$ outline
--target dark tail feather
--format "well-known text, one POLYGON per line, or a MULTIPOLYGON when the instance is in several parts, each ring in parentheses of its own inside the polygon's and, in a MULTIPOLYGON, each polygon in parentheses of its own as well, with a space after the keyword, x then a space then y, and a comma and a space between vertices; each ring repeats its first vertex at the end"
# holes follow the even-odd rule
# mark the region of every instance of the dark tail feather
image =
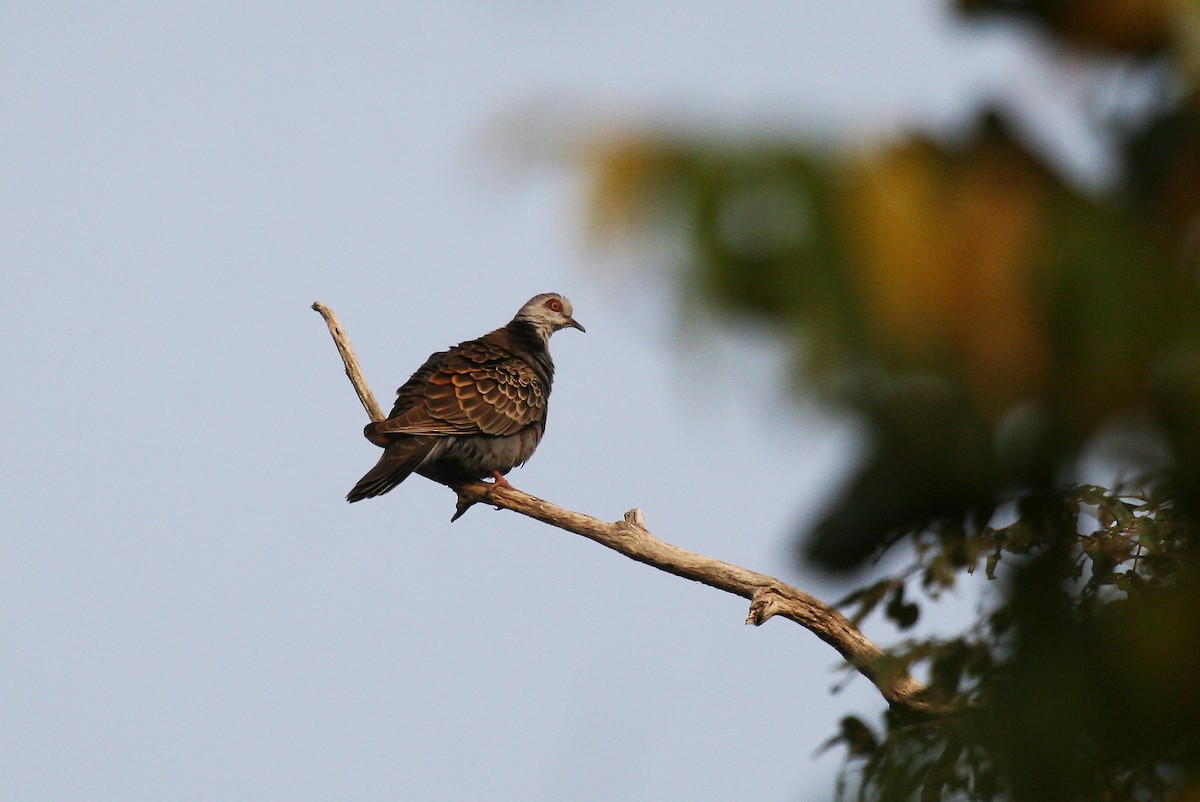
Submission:
POLYGON ((388 446, 377 464, 363 476, 346 497, 348 502, 355 502, 387 493, 411 475, 427 456, 433 445, 431 438, 412 437, 388 446))

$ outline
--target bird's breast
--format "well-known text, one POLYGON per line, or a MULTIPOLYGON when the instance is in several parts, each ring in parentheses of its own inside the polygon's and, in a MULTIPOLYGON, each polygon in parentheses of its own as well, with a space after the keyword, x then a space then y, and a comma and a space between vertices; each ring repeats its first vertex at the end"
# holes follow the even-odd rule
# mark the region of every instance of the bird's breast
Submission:
POLYGON ((516 434, 500 437, 484 435, 459 435, 440 438, 417 472, 434 479, 449 480, 481 479, 491 476, 493 472, 505 474, 513 468, 526 462, 533 454, 542 436, 544 426, 539 422, 526 427, 516 434))

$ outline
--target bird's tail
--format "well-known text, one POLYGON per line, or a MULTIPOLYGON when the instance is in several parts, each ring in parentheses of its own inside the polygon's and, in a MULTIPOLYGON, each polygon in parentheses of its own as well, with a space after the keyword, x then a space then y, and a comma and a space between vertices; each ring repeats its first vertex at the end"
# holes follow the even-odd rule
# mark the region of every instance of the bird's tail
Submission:
POLYGON ((434 445, 432 438, 422 437, 408 437, 403 440, 388 445, 378 463, 364 475, 346 497, 350 503, 385 494, 402 482, 417 469, 427 456, 434 445))

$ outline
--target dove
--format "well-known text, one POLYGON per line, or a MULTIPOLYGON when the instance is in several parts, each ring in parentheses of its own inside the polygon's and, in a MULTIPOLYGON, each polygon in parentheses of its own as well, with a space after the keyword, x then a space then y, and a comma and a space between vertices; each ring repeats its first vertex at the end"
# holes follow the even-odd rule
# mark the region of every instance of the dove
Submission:
POLYGON ((369 441, 385 449, 382 456, 347 495, 347 501, 355 502, 387 493, 414 473, 447 485, 491 477, 500 487, 511 487, 503 476, 532 457, 544 433, 554 368, 547 344, 552 334, 566 327, 586 331, 574 318, 571 302, 558 293, 543 293, 527 301, 508 324, 485 335, 433 354, 398 390, 395 405, 386 419, 368 424, 363 431, 369 441))

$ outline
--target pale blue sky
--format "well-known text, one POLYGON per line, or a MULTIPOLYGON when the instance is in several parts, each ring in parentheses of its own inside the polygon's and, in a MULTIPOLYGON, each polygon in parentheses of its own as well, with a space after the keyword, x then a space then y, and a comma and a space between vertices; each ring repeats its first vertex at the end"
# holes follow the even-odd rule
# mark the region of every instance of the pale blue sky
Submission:
POLYGON ((478 508, 452 527, 450 491, 417 478, 382 498, 348 507, 342 497, 378 454, 359 434, 365 420, 311 301, 325 301, 341 315, 382 403, 429 353, 502 324, 535 292, 565 292, 589 333, 563 332, 552 345, 559 368, 548 434, 532 463, 509 477, 517 487, 609 520, 638 505, 661 538, 791 580, 832 599, 844 590, 795 569, 787 555, 794 524, 835 486, 856 443, 850 431, 784 400, 778 359, 749 334, 715 337, 689 349, 680 337, 669 282, 587 254, 581 243, 581 177, 560 161, 529 168, 513 142, 547 135, 534 121, 629 119, 863 138, 915 121, 943 127, 1032 77, 1018 36, 976 36, 951 27, 937 2, 445 2, 441 3, 8 3, 0 14, 0 296, 3 300, 3 554, 0 563, 0 798, 18 800, 795 800, 827 797, 841 753, 813 756, 846 712, 877 713, 881 704, 864 680, 833 697, 835 653, 786 621, 745 628, 743 601, 649 569, 516 515, 478 508))

